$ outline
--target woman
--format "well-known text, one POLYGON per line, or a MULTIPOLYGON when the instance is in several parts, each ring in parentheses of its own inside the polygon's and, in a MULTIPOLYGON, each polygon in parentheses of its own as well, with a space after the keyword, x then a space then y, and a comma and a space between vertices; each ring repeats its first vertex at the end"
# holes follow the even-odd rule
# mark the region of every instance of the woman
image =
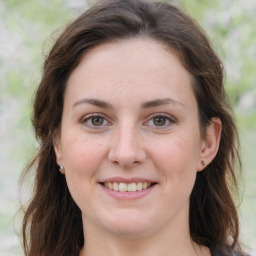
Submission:
POLYGON ((29 164, 26 173, 35 165, 36 171, 34 194, 25 212, 23 224, 23 243, 26 256, 65 255, 95 256, 104 255, 242 255, 238 241, 239 232, 237 210, 231 195, 231 188, 236 188, 235 163, 240 158, 236 147, 237 133, 223 87, 223 67, 204 33, 194 21, 175 7, 166 3, 137 0, 108 0, 96 4, 69 25, 55 43, 45 62, 43 76, 35 97, 33 122, 40 147, 37 157, 29 164))

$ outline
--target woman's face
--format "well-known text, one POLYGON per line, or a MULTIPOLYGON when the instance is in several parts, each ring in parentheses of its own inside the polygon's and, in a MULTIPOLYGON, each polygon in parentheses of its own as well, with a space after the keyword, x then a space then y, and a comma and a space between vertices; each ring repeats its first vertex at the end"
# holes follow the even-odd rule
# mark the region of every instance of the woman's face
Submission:
POLYGON ((86 54, 79 65, 72 73, 69 79, 64 97, 64 106, 61 127, 55 142, 55 150, 58 163, 64 165, 66 178, 70 193, 81 210, 85 229, 97 230, 103 233, 109 233, 127 236, 136 236, 152 234, 161 230, 177 227, 183 228, 188 226, 189 199, 197 173, 202 167, 200 163, 205 142, 200 136, 197 103, 192 90, 190 74, 184 68, 177 57, 158 42, 148 39, 132 39, 118 42, 108 43, 98 46, 86 54))

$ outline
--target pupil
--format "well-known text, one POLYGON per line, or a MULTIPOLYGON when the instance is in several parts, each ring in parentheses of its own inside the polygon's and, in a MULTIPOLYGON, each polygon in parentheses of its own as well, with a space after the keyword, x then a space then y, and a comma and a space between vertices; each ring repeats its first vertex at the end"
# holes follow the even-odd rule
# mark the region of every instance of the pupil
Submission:
POLYGON ((103 124, 103 118, 101 117, 93 117, 92 120, 92 124, 95 126, 99 126, 103 124))
POLYGON ((153 123, 157 126, 161 126, 165 125, 166 121, 166 118, 162 117, 155 117, 153 122, 155 122, 153 123))

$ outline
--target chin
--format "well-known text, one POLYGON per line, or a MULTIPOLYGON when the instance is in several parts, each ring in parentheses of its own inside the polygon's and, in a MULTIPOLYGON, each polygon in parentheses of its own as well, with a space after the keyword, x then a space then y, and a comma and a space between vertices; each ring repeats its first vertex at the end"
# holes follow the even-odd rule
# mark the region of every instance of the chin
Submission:
POLYGON ((142 237, 150 233, 150 232, 153 228, 152 223, 154 222, 147 218, 140 216, 136 217, 132 216, 134 217, 129 216, 128 218, 123 217, 117 217, 106 222, 104 222, 108 224, 105 227, 109 232, 117 235, 120 236, 128 238, 142 237))

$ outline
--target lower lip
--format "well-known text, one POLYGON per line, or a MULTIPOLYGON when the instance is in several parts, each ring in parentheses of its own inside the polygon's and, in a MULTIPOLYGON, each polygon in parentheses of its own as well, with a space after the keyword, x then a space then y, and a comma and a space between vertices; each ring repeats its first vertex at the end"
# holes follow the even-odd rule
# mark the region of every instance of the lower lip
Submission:
POLYGON ((146 189, 138 191, 132 192, 124 192, 116 191, 109 189, 103 185, 101 183, 100 185, 107 194, 116 199, 123 200, 136 200, 144 197, 150 193, 154 190, 157 184, 155 184, 146 189))

